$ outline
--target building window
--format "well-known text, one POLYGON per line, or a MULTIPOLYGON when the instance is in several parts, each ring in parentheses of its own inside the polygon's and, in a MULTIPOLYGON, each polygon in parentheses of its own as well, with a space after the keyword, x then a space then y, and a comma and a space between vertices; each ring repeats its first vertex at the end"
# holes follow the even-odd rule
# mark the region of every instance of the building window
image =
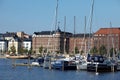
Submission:
POLYGON ((101 34, 98 35, 101 36, 101 34))
POLYGON ((115 35, 118 36, 118 34, 115 35))
POLYGON ((27 45, 26 48, 27 49, 28 49, 27 45))
POLYGON ((27 46, 30 44, 26 43, 27 46))

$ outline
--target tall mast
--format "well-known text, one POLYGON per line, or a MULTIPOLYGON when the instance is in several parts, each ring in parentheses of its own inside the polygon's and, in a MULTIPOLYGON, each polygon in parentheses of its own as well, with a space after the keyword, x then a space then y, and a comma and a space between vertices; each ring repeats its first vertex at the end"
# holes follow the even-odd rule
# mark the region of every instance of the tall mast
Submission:
POLYGON ((64 18, 64 55, 66 51, 66 46, 65 48, 66 42, 66 37, 65 33, 66 25, 66 15, 64 18))
POLYGON ((76 44, 75 33, 76 21, 76 17, 74 15, 74 53, 75 55, 75 50, 76 44))
POLYGON ((108 36, 107 37, 107 43, 108 41, 107 46, 107 55, 109 58, 110 60, 110 51, 109 53, 110 49, 110 34, 111 36, 110 31, 108 27, 107 32, 108 36))
POLYGON ((84 27, 84 37, 83 37, 80 50, 82 51, 83 49, 84 48, 85 52, 84 51, 85 54, 84 55, 86 56, 86 38, 85 40, 86 36, 86 15, 85 17, 84 21, 85 19, 84 24, 85 24, 84 27), (84 46, 84 47, 83 47, 83 46, 84 46))
POLYGON ((89 53, 90 53, 91 43, 91 36, 92 30, 91 32, 92 29, 93 17, 94 5, 94 0, 93 0, 92 5, 91 13, 90 18, 90 27, 89 40, 89 46, 88 44, 89 48, 87 49, 89 49, 89 53))
POLYGON ((55 32, 57 27, 58 13, 58 1, 60 0, 57 0, 56 10, 55 15, 55 32))
MULTIPOLYGON (((60 0, 57 0, 56 4, 55 15, 55 24, 54 22, 55 32, 54 32, 56 35, 56 30, 58 29, 56 29, 59 24, 58 23, 58 1, 60 0)), ((53 52, 57 51, 56 50, 56 44, 53 44, 53 50, 54 48, 53 52)), ((53 36, 54 40, 53 38, 53 42, 55 42, 55 37, 57 36, 53 36)))
POLYGON ((112 45, 113 49, 112 53, 113 55, 112 56, 114 60, 115 58, 115 50, 114 52, 115 47, 114 42, 114 38, 112 37, 114 37, 112 29, 112 23, 110 22, 111 33, 112 41, 112 45))
POLYGON ((86 56, 87 56, 86 53, 86 15, 85 17, 85 26, 84 30, 85 34, 84 32, 84 37, 85 49, 85 53, 84 51, 85 55, 86 56))

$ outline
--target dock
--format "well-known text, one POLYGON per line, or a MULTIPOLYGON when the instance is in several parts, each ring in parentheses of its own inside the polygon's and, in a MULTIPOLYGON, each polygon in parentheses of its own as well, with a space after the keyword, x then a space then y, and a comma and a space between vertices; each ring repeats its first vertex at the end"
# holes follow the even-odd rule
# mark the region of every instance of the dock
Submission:
POLYGON ((40 65, 29 64, 21 63, 15 63, 11 65, 15 66, 14 67, 19 66, 23 66, 34 67, 32 66, 40 67, 40 65))

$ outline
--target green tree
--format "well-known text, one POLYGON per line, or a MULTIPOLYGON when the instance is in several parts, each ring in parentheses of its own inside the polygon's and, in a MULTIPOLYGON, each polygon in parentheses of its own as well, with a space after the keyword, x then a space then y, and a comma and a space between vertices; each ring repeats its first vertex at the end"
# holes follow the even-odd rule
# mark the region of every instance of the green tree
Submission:
POLYGON ((45 54, 47 52, 47 48, 45 48, 44 51, 45 54))
POLYGON ((26 47, 24 50, 24 53, 28 54, 26 53, 28 53, 28 49, 26 47))
POLYGON ((79 53, 78 47, 75 47, 75 54, 79 53))
POLYGON ((90 51, 90 53, 94 54, 92 55, 97 55, 98 53, 97 47, 95 45, 90 51))
POLYGON ((105 55, 107 52, 107 50, 105 46, 103 44, 99 49, 99 54, 101 55, 105 55))
POLYGON ((35 53, 36 55, 36 51, 32 51, 34 55, 35 53))
POLYGON ((113 55, 116 55, 116 50, 113 48, 111 48, 110 51, 110 57, 113 57, 113 55))
POLYGON ((39 47, 39 53, 42 53, 43 51, 43 47, 41 47, 43 46, 39 47))
POLYGON ((54 52, 58 53, 56 54, 59 54, 61 52, 58 50, 54 52))
POLYGON ((24 48, 22 47, 18 50, 19 52, 19 54, 23 54, 24 52, 24 48))
POLYGON ((28 54, 30 54, 31 56, 32 52, 32 50, 31 48, 28 52, 28 54))
POLYGON ((16 49, 14 45, 10 47, 10 52, 11 50, 12 54, 15 54, 16 53, 16 49))
POLYGON ((83 55, 84 51, 82 50, 81 49, 80 54, 83 55))
POLYGON ((120 55, 120 50, 118 50, 117 53, 117 55, 120 55))

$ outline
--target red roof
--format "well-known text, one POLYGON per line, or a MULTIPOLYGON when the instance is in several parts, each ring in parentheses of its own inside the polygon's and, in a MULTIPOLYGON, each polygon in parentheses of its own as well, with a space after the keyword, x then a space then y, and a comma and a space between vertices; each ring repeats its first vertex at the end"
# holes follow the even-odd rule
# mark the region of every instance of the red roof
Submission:
POLYGON ((120 34, 120 28, 102 28, 96 32, 94 33, 97 34, 120 34))

